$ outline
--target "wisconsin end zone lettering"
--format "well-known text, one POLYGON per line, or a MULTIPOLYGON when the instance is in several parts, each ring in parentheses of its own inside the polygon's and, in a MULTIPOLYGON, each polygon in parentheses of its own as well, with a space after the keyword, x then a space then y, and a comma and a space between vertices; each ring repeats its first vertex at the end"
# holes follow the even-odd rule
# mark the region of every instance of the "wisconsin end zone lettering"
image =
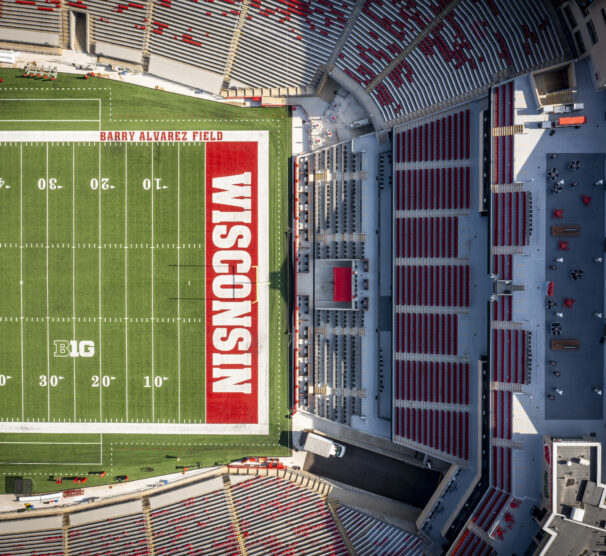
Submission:
POLYGON ((258 203, 257 142, 206 143, 206 419, 207 423, 256 423, 258 419, 258 359, 256 285, 258 257, 257 211, 258 203))

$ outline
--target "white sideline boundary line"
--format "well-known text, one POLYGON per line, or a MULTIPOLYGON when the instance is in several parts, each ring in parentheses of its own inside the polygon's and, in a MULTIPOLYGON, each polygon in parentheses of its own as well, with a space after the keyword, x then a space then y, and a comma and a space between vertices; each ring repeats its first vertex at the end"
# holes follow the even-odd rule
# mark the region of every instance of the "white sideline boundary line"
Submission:
POLYGON ((24 356, 23 333, 23 323, 24 319, 23 310, 23 194, 22 196, 23 185, 22 144, 20 146, 20 344, 21 382, 21 403, 22 407, 21 416, 22 420, 25 420, 24 401, 24 356))
MULTIPOLYGON (((125 283, 125 364, 125 399, 126 419, 128 422, 128 407, 129 403, 128 396, 128 265, 128 249, 124 249, 125 275, 124 273, 125 283)), ((128 205, 127 184, 128 176, 127 167, 128 163, 127 144, 125 144, 124 159, 124 163, 125 173, 124 177, 125 197, 125 227, 124 229, 125 245, 128 245, 128 205)))
MULTIPOLYGON (((102 366, 102 282, 101 278, 102 272, 102 263, 101 248, 98 251, 98 264, 99 270, 98 279, 99 297, 98 301, 99 305, 99 346, 98 350, 99 364, 99 409, 100 421, 103 417, 102 404, 103 377, 102 366)), ((100 246, 102 243, 102 229, 101 186, 102 181, 101 174, 101 144, 99 143, 98 151, 99 155, 98 164, 99 173, 98 178, 98 211, 99 227, 98 234, 100 246)))
MULTIPOLYGON (((49 248, 45 249, 46 255, 46 296, 47 346, 47 391, 48 413, 48 419, 50 422, 50 317, 49 294, 49 248)), ((46 145, 46 184, 45 188, 46 198, 46 246, 49 242, 49 209, 48 194, 49 190, 48 171, 48 159, 49 153, 48 142, 46 145)))
POLYGON ((103 442, 68 442, 70 441, 62 442, 56 442, 34 441, 0 441, 0 444, 13 445, 11 444, 26 445, 92 445, 101 446, 103 442))
MULTIPOLYGON (((72 146, 72 245, 75 245, 75 143, 72 146)), ((73 327, 72 325, 73 338, 76 339, 76 311, 75 288, 75 249, 72 249, 72 319, 73 327)), ((73 385, 74 399, 73 401, 74 421, 77 417, 77 403, 76 380, 76 357, 73 358, 73 385)))
POLYGON ((0 465, 68 465, 73 466, 71 465, 91 466, 102 465, 102 461, 100 462, 87 462, 83 463, 75 462, 0 462, 0 465))
POLYGON ((31 432, 53 434, 126 434, 207 435, 267 435, 269 431, 269 424, 218 424, 200 423, 196 424, 182 423, 131 423, 115 422, 78 422, 74 423, 62 422, 2 422, 2 433, 27 433, 31 432))
POLYGON ((96 119, 0 119, 0 122, 99 122, 100 125, 100 120, 96 119))
POLYGON ((154 242, 154 191, 155 187, 154 178, 154 145, 152 142, 151 149, 151 233, 151 243, 152 247, 150 251, 151 253, 151 376, 152 398, 152 422, 155 422, 155 368, 154 329, 154 250, 153 246, 154 242))
POLYGON ((178 362, 177 360, 178 382, 178 422, 181 423, 181 350, 180 311, 180 247, 181 243, 180 238, 180 164, 180 145, 177 143, 177 246, 177 328, 178 362))

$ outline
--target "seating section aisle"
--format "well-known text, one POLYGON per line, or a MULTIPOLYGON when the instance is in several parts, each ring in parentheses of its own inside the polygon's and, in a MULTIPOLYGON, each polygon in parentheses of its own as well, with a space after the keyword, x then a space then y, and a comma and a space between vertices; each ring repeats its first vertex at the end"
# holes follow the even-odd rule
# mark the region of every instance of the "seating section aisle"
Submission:
POLYGON ((29 556, 37 554, 48 556, 58 556, 63 554, 63 531, 59 529, 55 530, 35 531, 28 531, 24 533, 0 534, 0 554, 5 555, 18 555, 29 556))
POLYGON ((422 542, 419 538, 385 522, 345 506, 338 506, 337 513, 352 544, 356 553, 361 556, 420 556, 424 554, 422 542))
POLYGON ((0 4, 0 28, 5 27, 12 28, 25 29, 31 31, 52 32, 56 33, 60 32, 61 21, 60 0, 3 0, 0 4))
POLYGON ((150 36, 150 52, 162 56, 206 70, 221 74, 224 72, 233 34, 241 11, 242 0, 154 0, 154 16, 151 23, 153 27, 150 36))
POLYGON ((133 514, 127 516, 115 518, 109 518, 103 521, 95 522, 70 528, 68 536, 69 553, 75 555, 82 555, 115 553, 123 555, 137 555, 150 554, 147 536, 147 531, 143 514, 133 514))
MULTIPOLYGON (((384 79, 381 75, 371 94, 384 118, 388 121, 403 115, 484 87, 490 86, 500 72, 506 70, 519 74, 538 67, 546 66, 562 58, 564 51, 548 12, 540 0, 531 0, 519 4, 503 0, 480 2, 476 0, 463 0, 421 41, 417 44, 384 79)), ((445 1, 419 0, 403 4, 377 0, 367 0, 337 60, 337 66, 364 87, 370 85, 397 55, 409 46, 416 37, 449 3, 445 1)))
POLYGON ((156 509, 151 512, 151 519, 154 536, 155 553, 159 555, 166 554, 173 554, 177 550, 186 550, 190 553, 213 555, 219 553, 238 553, 238 541, 224 490, 220 490, 198 497, 190 498, 165 507, 156 509))
POLYGON ((291 1, 279 0, 251 0, 239 43, 232 73, 233 77, 249 86, 257 87, 302 86, 312 84, 320 77, 318 71, 320 67, 326 64, 333 52, 353 9, 354 0, 295 0, 291 1))
POLYGON ((256 554, 281 553, 304 554, 317 552, 339 555, 347 555, 348 551, 323 498, 318 494, 277 477, 258 477, 235 485, 232 489, 234 503, 247 552, 251 556, 256 554))

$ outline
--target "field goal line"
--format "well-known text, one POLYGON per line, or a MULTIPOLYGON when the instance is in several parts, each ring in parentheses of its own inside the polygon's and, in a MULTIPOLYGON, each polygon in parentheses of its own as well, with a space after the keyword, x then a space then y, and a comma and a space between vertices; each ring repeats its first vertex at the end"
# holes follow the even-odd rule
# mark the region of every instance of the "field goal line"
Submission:
POLYGON ((27 101, 41 101, 46 102, 51 101, 67 101, 71 102, 78 101, 86 101, 90 102, 97 101, 98 105, 98 117, 95 119, 0 119, 0 122, 80 122, 98 122, 99 126, 99 132, 101 129, 101 98, 54 98, 50 99, 28 98, 0 98, 0 102, 5 102, 16 101, 20 102, 27 101))

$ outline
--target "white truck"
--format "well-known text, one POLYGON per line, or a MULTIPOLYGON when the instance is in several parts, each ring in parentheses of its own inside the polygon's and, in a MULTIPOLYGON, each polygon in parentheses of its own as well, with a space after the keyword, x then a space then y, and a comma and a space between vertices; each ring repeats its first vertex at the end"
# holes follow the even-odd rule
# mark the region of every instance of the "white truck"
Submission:
POLYGON ((331 439, 309 432, 307 435, 303 450, 325 457, 341 457, 345 454, 346 448, 341 444, 335 442, 331 439))

